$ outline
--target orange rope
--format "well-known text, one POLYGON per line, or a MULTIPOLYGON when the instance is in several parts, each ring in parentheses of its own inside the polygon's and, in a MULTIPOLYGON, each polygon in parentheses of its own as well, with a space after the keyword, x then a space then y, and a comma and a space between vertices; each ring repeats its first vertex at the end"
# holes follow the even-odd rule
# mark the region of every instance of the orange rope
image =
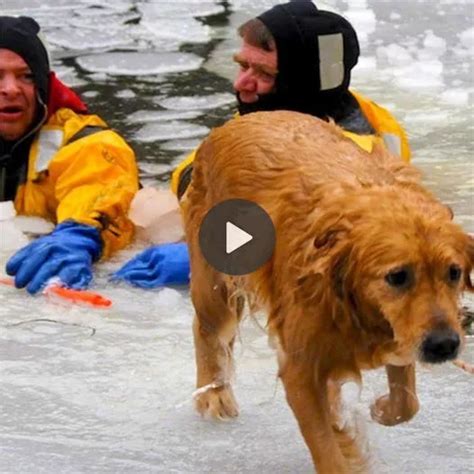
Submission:
MULTIPOLYGON (((47 295, 53 295, 65 299, 74 303, 84 303, 96 307, 108 307, 112 305, 112 301, 95 292, 84 290, 77 290, 64 287, 54 284, 46 288, 44 292, 47 295)), ((0 284, 14 287, 14 281, 10 278, 0 277, 0 284)))

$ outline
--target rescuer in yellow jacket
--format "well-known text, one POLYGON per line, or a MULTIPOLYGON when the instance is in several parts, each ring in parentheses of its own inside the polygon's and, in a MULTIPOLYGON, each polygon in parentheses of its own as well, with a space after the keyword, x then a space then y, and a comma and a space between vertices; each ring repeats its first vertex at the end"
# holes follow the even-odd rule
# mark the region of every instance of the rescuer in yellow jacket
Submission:
MULTIPOLYGON (((332 12, 320 10, 310 1, 299 1, 277 5, 255 18, 243 24, 238 30, 242 43, 241 49, 233 58, 241 66, 234 83, 240 115, 259 111, 292 110, 335 122, 344 129, 344 133, 370 154, 376 142, 383 142, 388 149, 405 161, 410 161, 410 151, 405 132, 395 118, 385 109, 349 89, 351 71, 359 58, 359 46, 357 36, 351 24, 341 16, 332 12)), ((127 281, 134 285, 148 288, 171 283, 187 283, 189 269, 185 264, 188 258, 186 244, 178 243, 151 247, 137 256, 116 273, 116 277, 127 281), (172 272, 171 268, 176 268, 180 271, 172 272)), ((172 175, 171 188, 180 200, 191 181, 194 151, 178 167, 172 175)))
POLYGON ((7 262, 6 272, 14 277, 16 287, 26 287, 32 293, 38 292, 52 277, 58 277, 64 285, 75 288, 86 288, 92 277, 92 263, 102 257, 106 257, 132 240, 134 228, 127 216, 130 203, 138 188, 138 173, 134 152, 117 133, 109 129, 104 121, 95 115, 89 115, 80 98, 51 72, 47 50, 39 37, 40 27, 33 18, 0 16, 0 201, 13 201, 17 214, 43 217, 57 224, 53 232, 34 241, 19 251, 7 262))
MULTIPOLYGON (((409 162, 411 157, 411 153, 406 135, 402 127, 389 111, 357 93, 353 91, 348 91, 356 100, 361 113, 367 121, 372 129, 370 133, 359 133, 355 129, 351 129, 350 125, 342 132, 359 146, 370 154, 376 143, 382 143, 393 153, 399 156, 404 162, 409 162)), ((182 161, 172 173, 171 182, 171 189, 180 201, 190 182, 193 162, 198 149, 195 149, 182 161)))

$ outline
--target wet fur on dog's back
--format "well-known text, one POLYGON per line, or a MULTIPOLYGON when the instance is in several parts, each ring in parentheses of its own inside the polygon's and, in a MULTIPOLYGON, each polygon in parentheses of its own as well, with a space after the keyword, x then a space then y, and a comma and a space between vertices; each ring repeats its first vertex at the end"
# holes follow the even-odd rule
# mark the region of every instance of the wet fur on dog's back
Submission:
POLYGON ((466 233, 452 221, 452 213, 419 183, 419 172, 390 154, 381 146, 368 154, 343 135, 337 126, 293 111, 251 114, 231 121, 211 133, 197 152, 191 185, 183 204, 186 232, 191 254, 191 291, 196 313, 194 328, 198 372, 196 406, 201 413, 217 417, 236 416, 237 408, 230 384, 233 342, 242 307, 238 294, 244 293, 269 313, 269 331, 277 343, 281 377, 291 406, 320 473, 341 473, 364 470, 364 460, 353 437, 340 419, 340 385, 346 380, 360 381, 360 370, 386 365, 391 389, 390 394, 377 400, 371 409, 374 419, 388 425, 406 421, 416 413, 418 404, 415 393, 414 364, 417 359, 429 362, 440 362, 456 357, 461 338, 458 310, 459 295, 469 282, 472 263, 472 247, 466 233), (216 272, 203 259, 198 243, 199 225, 211 207, 225 199, 249 199, 264 208, 271 217, 276 229, 276 245, 272 259, 258 271, 244 277, 232 277, 216 272))

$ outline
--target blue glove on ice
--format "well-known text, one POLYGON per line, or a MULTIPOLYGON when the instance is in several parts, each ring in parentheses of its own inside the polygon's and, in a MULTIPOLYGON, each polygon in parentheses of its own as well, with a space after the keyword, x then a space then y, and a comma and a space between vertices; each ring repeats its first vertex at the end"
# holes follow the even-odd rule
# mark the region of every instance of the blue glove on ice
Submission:
POLYGON ((6 271, 8 275, 15 276, 15 287, 20 288, 26 287, 27 291, 33 294, 43 288, 50 278, 57 276, 66 287, 77 289, 85 289, 92 279, 92 262, 99 258, 102 247, 99 230, 91 226, 80 224, 73 221, 66 221, 56 226, 52 233, 39 238, 18 251, 10 258, 6 265, 6 271))
POLYGON ((112 280, 123 280, 135 286, 142 288, 154 288, 162 286, 188 284, 190 269, 188 248, 186 243, 172 243, 153 246, 140 253, 112 275, 112 280))

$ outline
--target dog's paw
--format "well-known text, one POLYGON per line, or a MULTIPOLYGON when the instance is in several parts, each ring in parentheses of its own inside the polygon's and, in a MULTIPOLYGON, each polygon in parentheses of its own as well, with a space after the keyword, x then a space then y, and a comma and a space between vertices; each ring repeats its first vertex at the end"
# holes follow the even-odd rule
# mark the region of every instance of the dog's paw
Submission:
POLYGON ((212 384, 211 385, 198 389, 193 396, 196 409, 200 415, 204 417, 223 420, 236 417, 239 412, 237 403, 233 393, 232 387, 228 384, 216 386, 212 384))
POLYGON ((388 394, 378 398, 370 407, 371 416, 374 421, 386 426, 393 426, 410 420, 419 411, 419 403, 417 397, 414 395, 409 394, 404 400, 392 400, 388 394))

